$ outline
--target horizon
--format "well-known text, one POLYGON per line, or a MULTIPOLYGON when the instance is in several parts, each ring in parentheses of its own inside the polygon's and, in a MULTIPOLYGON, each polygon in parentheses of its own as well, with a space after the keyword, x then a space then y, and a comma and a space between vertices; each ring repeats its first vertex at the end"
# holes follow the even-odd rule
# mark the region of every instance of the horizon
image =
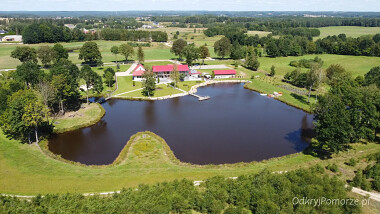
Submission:
POLYGON ((210 0, 205 2, 198 0, 184 0, 180 1, 174 0, 141 0, 137 2, 117 0, 108 0, 104 1, 96 0, 91 1, 87 0, 76 1, 70 0, 36 0, 32 2, 25 0, 3 0, 1 11, 17 11, 21 12, 46 11, 52 12, 59 11, 117 11, 232 11, 236 12, 259 11, 295 12, 296 11, 323 12, 380 12, 380 4, 375 0, 339 0, 332 2, 328 0, 312 0, 307 2, 300 0, 285 0, 287 1, 275 0, 266 1, 260 0, 238 0, 234 1, 222 0, 210 0))

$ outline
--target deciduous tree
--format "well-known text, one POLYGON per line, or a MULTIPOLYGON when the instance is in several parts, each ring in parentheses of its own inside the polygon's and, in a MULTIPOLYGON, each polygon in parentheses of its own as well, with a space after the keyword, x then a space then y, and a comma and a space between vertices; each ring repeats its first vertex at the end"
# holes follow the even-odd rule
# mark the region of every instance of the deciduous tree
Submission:
POLYGON ((186 41, 182 39, 177 39, 179 40, 174 41, 172 47, 170 51, 180 58, 181 59, 183 55, 183 51, 186 46, 187 46, 187 42, 186 41))
POLYGON ((143 74, 142 76, 143 80, 143 87, 142 94, 145 96, 153 96, 155 91, 156 85, 155 80, 156 82, 155 75, 150 69, 147 69, 143 74))
POLYGON ((17 46, 16 49, 11 52, 11 57, 14 58, 18 59, 22 62, 31 62, 36 63, 38 62, 37 57, 37 53, 35 49, 31 47, 27 46, 17 46))
POLYGON ((231 44, 230 40, 226 37, 224 37, 214 43, 214 50, 217 55, 222 57, 223 58, 231 53, 231 44))
POLYGON ((50 64, 54 57, 54 53, 51 47, 47 46, 42 46, 37 49, 37 55, 39 59, 40 59, 42 64, 46 67, 50 64))
POLYGON ((193 44, 187 45, 183 50, 183 55, 186 59, 186 63, 190 66, 192 65, 193 61, 199 59, 199 49, 195 47, 194 43, 193 44))
POLYGON ((83 46, 80 48, 79 59, 83 59, 85 64, 94 65, 99 65, 103 64, 102 61, 102 56, 100 51, 99 50, 97 43, 95 42, 89 41, 91 42, 85 42, 83 46))
POLYGON ((202 59, 202 63, 204 66, 204 62, 207 57, 210 57, 210 53, 208 47, 204 45, 202 47, 201 45, 199 49, 200 53, 200 59, 202 59))
POLYGON ((139 46, 138 49, 137 54, 138 60, 140 64, 144 63, 145 59, 145 55, 143 50, 141 46, 139 46))
POLYGON ((119 47, 119 53, 125 57, 125 61, 128 62, 128 59, 131 55, 132 57, 135 53, 133 47, 128 44, 121 44, 119 47))

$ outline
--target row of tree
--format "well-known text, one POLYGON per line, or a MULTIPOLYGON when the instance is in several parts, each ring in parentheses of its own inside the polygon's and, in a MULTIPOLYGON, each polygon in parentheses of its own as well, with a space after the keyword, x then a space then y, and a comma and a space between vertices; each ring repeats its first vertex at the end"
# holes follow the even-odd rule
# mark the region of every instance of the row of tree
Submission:
POLYGON ((71 30, 64 26, 59 26, 49 23, 34 23, 24 27, 22 31, 23 41, 26 44, 48 43, 67 42, 77 41, 92 40, 98 40, 102 39, 107 40, 130 41, 142 41, 165 42, 168 40, 168 36, 166 32, 156 31, 126 30, 128 29, 115 29, 107 28, 100 30, 96 33, 92 34, 84 34, 81 29, 75 28, 71 30))
POLYGON ((168 36, 166 32, 158 31, 149 31, 137 30, 115 29, 111 29, 108 28, 101 30, 99 38, 100 39, 118 41, 142 41, 163 42, 167 42, 168 40, 168 36))
POLYGON ((199 187, 195 186, 192 181, 184 180, 159 183, 151 186, 145 185, 139 185, 137 189, 133 188, 124 189, 120 192, 109 197, 104 197, 96 195, 86 197, 80 194, 69 194, 38 196, 30 201, 4 196, 0 196, 0 213, 33 213, 37 212, 46 213, 191 213, 195 211, 201 213, 218 213, 232 214, 241 213, 245 214, 253 213, 358 213, 362 210, 358 203, 331 203, 331 199, 351 201, 343 182, 339 181, 336 177, 329 177, 323 174, 325 170, 320 165, 307 170, 301 169, 282 174, 263 171, 255 175, 249 175, 241 176, 236 179, 230 179, 223 177, 214 177, 207 180, 199 187), (305 199, 323 199, 330 200, 317 205, 311 204, 305 199))

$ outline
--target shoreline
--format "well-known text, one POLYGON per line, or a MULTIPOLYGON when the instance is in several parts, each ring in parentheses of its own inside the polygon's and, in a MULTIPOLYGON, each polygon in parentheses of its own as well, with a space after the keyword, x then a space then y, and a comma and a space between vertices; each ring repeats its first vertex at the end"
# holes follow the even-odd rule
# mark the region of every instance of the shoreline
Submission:
POLYGON ((197 88, 202 87, 209 85, 220 83, 248 83, 252 81, 246 80, 212 80, 210 81, 206 81, 202 83, 192 86, 188 92, 181 93, 159 97, 138 97, 118 96, 111 96, 111 99, 115 99, 132 100, 148 101, 161 100, 169 99, 179 97, 186 96, 197 92, 197 88))

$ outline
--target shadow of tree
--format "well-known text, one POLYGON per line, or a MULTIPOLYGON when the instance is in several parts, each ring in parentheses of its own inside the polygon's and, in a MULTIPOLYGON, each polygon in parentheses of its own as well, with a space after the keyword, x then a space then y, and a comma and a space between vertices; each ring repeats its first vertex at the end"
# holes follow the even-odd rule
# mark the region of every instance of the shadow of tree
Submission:
POLYGON ((303 96, 293 93, 291 93, 291 96, 296 99, 305 104, 308 104, 307 99, 307 97, 303 96))

